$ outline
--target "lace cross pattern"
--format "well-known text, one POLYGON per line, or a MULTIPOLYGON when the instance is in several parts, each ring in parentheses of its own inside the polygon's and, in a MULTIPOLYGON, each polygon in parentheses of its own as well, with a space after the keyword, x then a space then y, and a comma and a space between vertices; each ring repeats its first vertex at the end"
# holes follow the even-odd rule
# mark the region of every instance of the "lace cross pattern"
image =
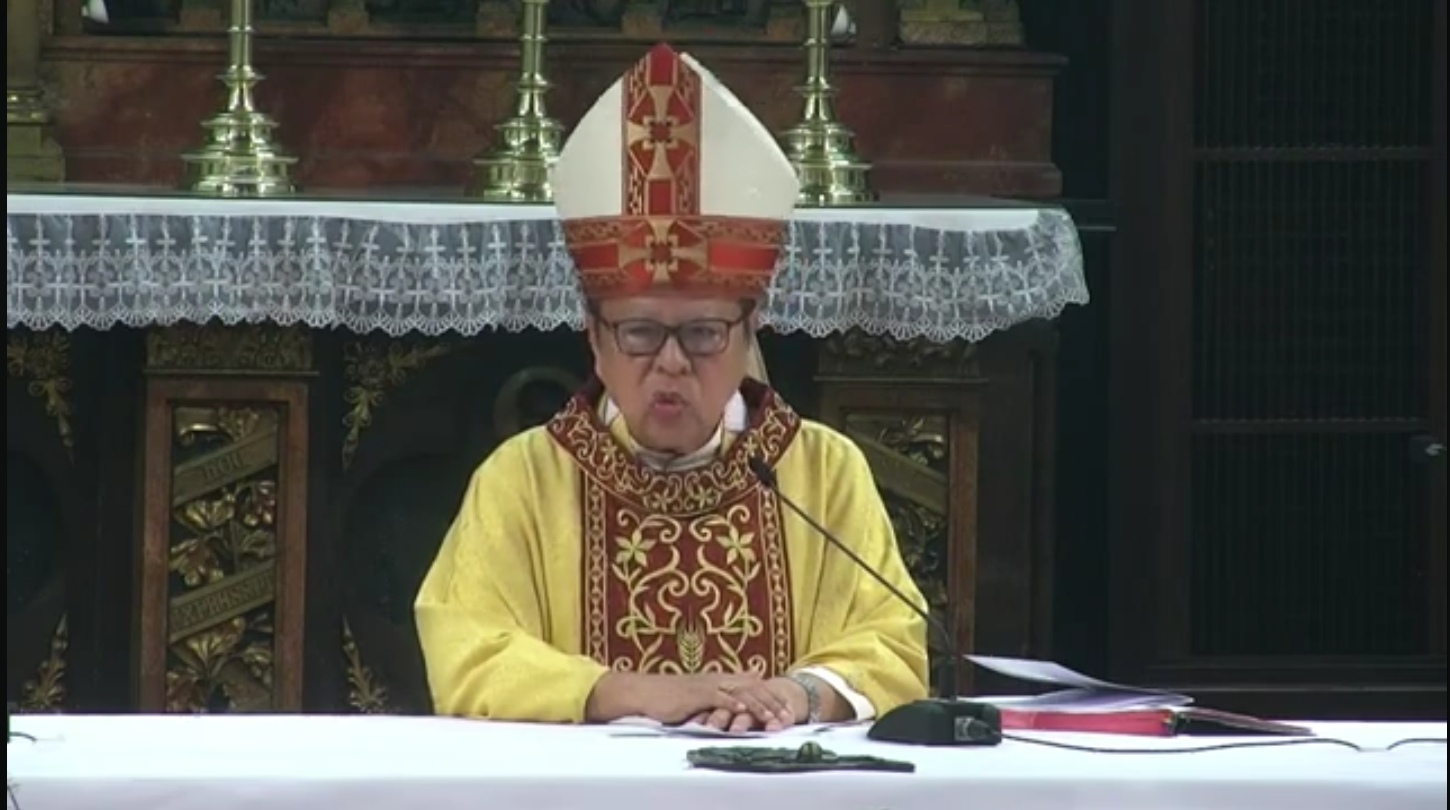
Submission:
MULTIPOLYGON (((582 298, 557 220, 504 218, 474 222, 419 222, 290 213, 274 214, 7 213, 7 327, 30 329, 166 325, 182 322, 270 322, 400 334, 574 328, 582 324, 582 298)), ((1026 320, 1055 317, 1068 305, 1088 302, 1078 233, 1067 212, 1041 207, 1022 227, 948 228, 901 221, 859 221, 846 218, 794 220, 763 315, 764 323, 779 332, 803 331, 816 337, 856 328, 901 339, 977 340, 1026 320)))

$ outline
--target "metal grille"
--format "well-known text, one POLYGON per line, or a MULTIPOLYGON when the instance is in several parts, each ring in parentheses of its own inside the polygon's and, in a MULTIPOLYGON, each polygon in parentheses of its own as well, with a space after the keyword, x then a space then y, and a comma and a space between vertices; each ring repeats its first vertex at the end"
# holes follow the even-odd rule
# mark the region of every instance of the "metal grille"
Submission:
POLYGON ((1430 139, 1430 97, 1433 3, 1444 0, 1198 0, 1196 30, 1195 143, 1200 147, 1223 149, 1426 147, 1430 139))
POLYGON ((1409 437, 1425 429, 1428 389, 1426 295, 1429 252, 1431 18, 1434 0, 1199 0, 1196 35, 1195 148, 1195 235, 1191 577, 1192 649, 1194 655, 1286 655, 1413 654, 1426 646, 1426 481, 1407 450, 1409 437))

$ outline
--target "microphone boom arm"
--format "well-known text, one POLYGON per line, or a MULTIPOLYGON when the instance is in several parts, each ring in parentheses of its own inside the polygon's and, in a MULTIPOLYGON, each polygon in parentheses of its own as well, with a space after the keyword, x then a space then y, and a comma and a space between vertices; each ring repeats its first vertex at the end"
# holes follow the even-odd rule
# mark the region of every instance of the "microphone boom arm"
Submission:
POLYGON ((935 636, 946 656, 942 669, 942 682, 938 686, 939 699, 950 701, 957 698, 956 644, 944 624, 931 615, 929 609, 918 604, 877 570, 780 490, 774 470, 759 457, 752 457, 748 463, 753 474, 792 512, 846 556, 860 569, 864 571, 896 598, 915 612, 925 623, 929 631, 935 636))

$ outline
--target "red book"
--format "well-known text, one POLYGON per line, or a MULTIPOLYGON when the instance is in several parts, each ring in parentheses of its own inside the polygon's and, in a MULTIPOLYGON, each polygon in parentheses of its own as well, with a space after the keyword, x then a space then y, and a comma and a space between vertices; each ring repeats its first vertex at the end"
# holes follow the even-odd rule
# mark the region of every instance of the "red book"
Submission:
POLYGON ((1068 711, 999 707, 1003 731, 1050 731, 1164 737, 1179 735, 1199 735, 1244 736, 1257 735, 1312 736, 1313 732, 1305 727, 1243 715, 1195 707, 1148 708, 1107 711, 1068 711))

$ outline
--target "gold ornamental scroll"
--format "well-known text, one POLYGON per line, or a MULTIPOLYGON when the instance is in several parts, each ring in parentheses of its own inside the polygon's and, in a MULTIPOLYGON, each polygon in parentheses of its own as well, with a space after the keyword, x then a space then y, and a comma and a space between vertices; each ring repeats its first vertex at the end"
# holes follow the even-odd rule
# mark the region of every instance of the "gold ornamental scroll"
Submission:
POLYGON ((158 375, 148 380, 145 449, 144 523, 141 558, 138 701, 142 712, 261 712, 297 710, 301 703, 305 558, 307 395, 305 382, 272 378, 223 379, 215 376, 168 379, 158 375))

